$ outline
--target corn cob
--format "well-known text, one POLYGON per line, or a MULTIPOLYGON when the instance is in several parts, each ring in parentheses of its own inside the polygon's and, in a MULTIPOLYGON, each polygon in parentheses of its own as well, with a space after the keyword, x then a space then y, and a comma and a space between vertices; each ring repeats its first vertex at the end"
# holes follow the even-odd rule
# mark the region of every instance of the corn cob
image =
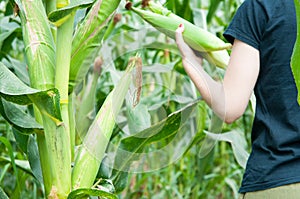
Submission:
POLYGON ((183 23, 186 28, 183 34, 183 37, 186 43, 194 49, 201 52, 205 52, 222 50, 231 48, 231 44, 226 43, 211 33, 203 29, 198 27, 191 23, 187 21, 182 19, 178 20, 179 17, 171 17, 155 13, 150 11, 144 10, 131 6, 131 2, 127 3, 126 8, 132 10, 150 24, 154 27, 161 32, 174 39, 175 37, 175 31, 179 25, 179 24, 183 23))
POLYGON ((111 93, 107 97, 101 108, 97 114, 96 118, 90 127, 83 141, 83 143, 78 153, 76 158, 75 165, 72 172, 72 184, 74 189, 81 188, 87 188, 91 187, 95 179, 101 162, 104 156, 105 151, 108 144, 114 128, 115 124, 115 118, 121 109, 122 105, 130 84, 132 79, 131 76, 131 72, 135 66, 137 61, 139 63, 141 58, 137 57, 133 57, 130 61, 127 68, 125 73, 111 93))
MULTIPOLYGON (((216 51, 204 52, 200 53, 202 57, 212 64, 216 65, 216 66, 224 69, 228 65, 229 59, 230 58, 228 53, 227 50, 220 50, 216 51)), ((184 19, 173 13, 169 10, 165 8, 161 5, 152 1, 144 1, 144 5, 142 6, 146 7, 146 6, 153 12, 162 15, 172 18, 178 22, 183 24, 190 23, 184 19)), ((188 27, 186 27, 185 30, 186 32, 188 27)), ((193 48, 189 43, 188 44, 193 48)), ((196 48, 193 49, 197 50, 196 48)))
POLYGON ((227 51, 228 50, 222 50, 220 51, 213 51, 205 53, 202 53, 202 57, 208 61, 209 62, 215 65, 220 68, 225 69, 227 66, 229 62, 230 57, 227 51))

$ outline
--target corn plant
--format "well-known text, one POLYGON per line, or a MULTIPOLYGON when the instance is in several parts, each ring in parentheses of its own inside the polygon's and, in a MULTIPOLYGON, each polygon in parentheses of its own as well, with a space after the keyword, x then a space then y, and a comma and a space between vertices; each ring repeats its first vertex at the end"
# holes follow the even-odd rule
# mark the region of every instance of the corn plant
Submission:
MULTIPOLYGON (((106 30, 106 25, 121 1, 46 1, 44 6, 43 1, 36 1, 16 0, 15 5, 21 20, 22 26, 23 39, 25 46, 25 51, 30 80, 30 87, 27 86, 12 75, 10 71, 1 63, 1 93, 2 107, 1 111, 5 118, 20 131, 28 135, 35 132, 40 156, 40 161, 46 198, 66 198, 72 190, 72 178, 76 179, 72 173, 71 163, 74 158, 75 136, 75 130, 72 120, 72 105, 69 101, 75 83, 81 82, 95 58, 97 52, 101 44, 101 40, 106 30), (31 121, 28 126, 17 124, 12 117, 27 115, 12 103, 16 103, 22 105, 33 104, 34 110, 34 115, 37 122, 31 121), (84 7, 91 7, 90 12, 78 26, 74 31, 74 18, 77 10, 84 7), (8 109, 17 111, 15 115, 8 115, 8 109), (13 81, 15 84, 10 85, 13 81)), ((78 169, 82 171, 80 159, 74 165, 74 170, 78 169)), ((76 183, 85 180, 93 182, 95 179, 87 177, 76 180, 76 183)), ((119 103, 121 103, 124 96, 120 96, 119 103)), ((126 83, 122 89, 126 93, 126 83)), ((84 186, 91 189, 91 185, 84 186)), ((75 188, 82 188, 80 185, 75 188)), ((97 173, 97 170, 91 172, 97 173)))

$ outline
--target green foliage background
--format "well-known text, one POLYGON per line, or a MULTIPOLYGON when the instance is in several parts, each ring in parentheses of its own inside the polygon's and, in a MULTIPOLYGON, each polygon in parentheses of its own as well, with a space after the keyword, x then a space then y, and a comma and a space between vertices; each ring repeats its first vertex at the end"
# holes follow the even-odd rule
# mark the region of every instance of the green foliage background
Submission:
MULTIPOLYGON (((137 113, 130 113, 135 109, 130 109, 133 99, 127 99, 111 141, 114 146, 122 139, 158 123, 172 113, 201 97, 183 71, 179 55, 173 40, 167 38, 144 22, 141 18, 133 13, 124 9, 125 2, 122 2, 117 12, 122 15, 121 20, 107 37, 99 54, 104 60, 101 76, 97 81, 96 102, 94 106, 96 110, 100 108, 104 100, 116 83, 120 75, 124 70, 129 57, 139 54, 142 58, 144 66, 142 96, 137 113), (135 116, 134 120, 130 121, 128 116, 135 116)), ((250 133, 255 102, 253 99, 244 115, 236 122, 230 125, 224 125, 222 131, 225 136, 218 136, 214 149, 204 158, 199 155, 205 136, 205 131, 209 131, 212 120, 211 110, 202 102, 198 103, 190 126, 186 128, 186 134, 183 138, 190 136, 191 141, 188 146, 183 147, 184 153, 180 158, 161 168, 155 170, 145 168, 145 172, 130 173, 125 190, 119 194, 119 198, 185 198, 215 198, 237 198, 238 190, 243 174, 243 169, 240 165, 234 151, 234 143, 244 143, 235 150, 245 149, 249 152, 250 133), (243 139, 245 143, 230 137, 224 137, 233 131, 237 137, 243 139)), ((36 152, 36 143, 32 142, 33 136, 29 136, 27 142, 31 143, 31 149, 27 149, 28 144, 20 142, 22 136, 0 116, 0 185, 6 194, 11 198, 43 198, 43 186, 38 172, 34 172, 35 165, 29 165, 27 151, 36 152)), ((199 26, 207 29, 221 38, 224 31, 242 0, 172 0, 168 1, 161 1, 168 9, 199 26)), ((15 16, 12 1, 6 0, 0 0, 0 60, 26 84, 29 85, 29 80, 24 53, 24 47, 19 17, 15 16)), ((205 69, 216 79, 222 78, 224 72, 205 62, 205 69)), ((91 79, 90 71, 82 87, 78 89, 77 96, 80 100, 84 95, 85 87, 91 79)), ((79 22, 85 15, 85 9, 78 11, 74 21, 79 22)), ((163 144, 159 143, 150 146, 147 150, 154 150, 170 141, 164 139, 163 144)), ((97 178, 105 178, 105 168, 101 168, 97 178)), ((32 107, 24 108, 25 113, 32 114, 32 107)), ((134 5, 139 6, 141 1, 133 1, 134 5)), ((175 153, 176 147, 169 154, 175 153)))

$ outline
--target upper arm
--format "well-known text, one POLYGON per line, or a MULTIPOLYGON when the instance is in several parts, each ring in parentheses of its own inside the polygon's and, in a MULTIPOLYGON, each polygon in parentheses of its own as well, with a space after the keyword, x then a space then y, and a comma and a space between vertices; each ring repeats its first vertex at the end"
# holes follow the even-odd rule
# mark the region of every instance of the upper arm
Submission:
POLYGON ((225 95, 225 103, 226 117, 228 122, 232 122, 243 114, 246 108, 258 77, 260 64, 259 61, 259 51, 255 48, 239 40, 235 39, 234 42, 228 67, 225 74, 223 82, 223 86, 225 95))

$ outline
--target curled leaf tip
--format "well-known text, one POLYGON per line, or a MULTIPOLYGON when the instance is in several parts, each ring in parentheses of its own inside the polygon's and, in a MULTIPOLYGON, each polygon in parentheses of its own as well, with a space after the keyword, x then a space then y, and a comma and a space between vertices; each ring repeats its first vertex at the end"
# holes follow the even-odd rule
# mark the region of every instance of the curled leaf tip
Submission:
POLYGON ((132 4, 132 2, 128 1, 125 6, 125 7, 127 10, 131 10, 132 4))

